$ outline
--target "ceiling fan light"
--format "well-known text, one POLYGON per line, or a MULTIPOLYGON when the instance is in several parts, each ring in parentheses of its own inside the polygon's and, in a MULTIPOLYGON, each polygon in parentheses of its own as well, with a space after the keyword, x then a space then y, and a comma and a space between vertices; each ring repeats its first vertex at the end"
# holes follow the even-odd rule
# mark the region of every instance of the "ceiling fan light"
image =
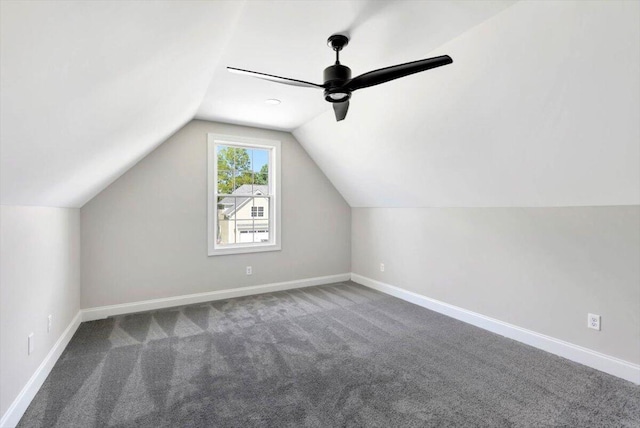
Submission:
POLYGON ((349 94, 340 92, 334 92, 336 93, 331 93, 327 95, 333 100, 338 101, 339 101, 343 100, 347 98, 348 98, 349 94))

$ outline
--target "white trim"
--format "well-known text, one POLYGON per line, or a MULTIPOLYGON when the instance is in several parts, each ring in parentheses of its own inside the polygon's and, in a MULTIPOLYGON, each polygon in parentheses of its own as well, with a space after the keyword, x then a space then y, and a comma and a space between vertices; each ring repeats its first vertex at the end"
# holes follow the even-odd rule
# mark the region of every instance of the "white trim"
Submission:
POLYGON ((275 283, 193 294, 135 302, 84 309, 82 311, 82 321, 91 321, 117 315, 160 309, 178 306, 233 298, 313 286, 348 281, 351 277, 350 273, 340 274, 275 283))
POLYGON ((51 371, 53 367, 66 347, 78 328, 81 322, 82 312, 79 311, 53 346, 42 362, 10 406, 0 420, 0 427, 4 428, 15 427, 19 422, 31 402, 51 371))
POLYGON ((352 281, 371 288, 459 320, 565 358, 570 360, 638 384, 640 384, 640 365, 626 361, 577 345, 523 328, 418 294, 395 286, 352 273, 351 277, 352 281))
POLYGON ((27 383, 0 420, 0 428, 8 428, 16 426, 26 410, 78 328, 81 322, 95 320, 117 315, 232 298, 320 285, 351 280, 360 284, 462 321, 535 347, 640 385, 640 366, 605 354, 507 323, 394 286, 353 273, 345 273, 334 275, 209 292, 85 309, 79 311, 54 345, 27 383))
POLYGON ((207 230, 208 256, 216 256, 281 250, 281 197, 280 193, 281 183, 281 141, 210 133, 207 136, 207 230), (270 200, 268 221, 270 226, 269 235, 269 242, 265 243, 237 244, 219 246, 216 242, 215 236, 217 227, 217 154, 215 148, 217 144, 239 147, 262 148, 269 151, 269 196, 270 200))

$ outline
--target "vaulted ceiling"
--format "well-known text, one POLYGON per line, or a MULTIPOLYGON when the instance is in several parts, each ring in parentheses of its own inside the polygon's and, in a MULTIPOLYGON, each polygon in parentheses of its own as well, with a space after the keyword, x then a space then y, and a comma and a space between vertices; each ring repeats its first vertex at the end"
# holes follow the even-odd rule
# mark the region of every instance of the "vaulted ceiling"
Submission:
POLYGON ((322 90, 285 86, 232 74, 225 69, 226 65, 323 84, 323 69, 335 62, 335 54, 327 44, 327 38, 334 33, 349 34, 351 40, 341 53, 341 62, 351 68, 354 75, 395 64, 426 58, 429 52, 513 4, 513 1, 490 1, 476 2, 462 1, 337 1, 260 1, 247 4, 227 47, 221 57, 220 66, 216 68, 208 90, 196 116, 201 119, 228 122, 291 131, 332 108, 324 100, 322 90), (276 108, 263 102, 271 98, 280 99, 283 103, 276 108))
POLYGON ((80 207, 192 118, 197 118, 291 131, 352 206, 532 206, 640 204, 640 99, 640 35, 638 2, 386 1, 315 1, 29 2, 1 2, 0 121, 0 194, 2 204, 80 207), (442 54, 452 55, 454 64, 353 93, 348 119, 337 124, 320 91, 282 85, 227 73, 226 65, 321 83, 323 69, 334 60, 325 38, 339 31, 352 37, 340 58, 356 74, 386 66, 442 54), (283 100, 277 107, 264 104, 269 97, 283 100))
POLYGON ((640 202, 640 2, 526 2, 518 3, 432 51, 430 55, 450 54, 454 64, 355 93, 346 126, 334 123, 331 113, 324 113, 297 129, 294 135, 352 206, 404 206, 493 207, 636 205, 640 202))
POLYGON ((233 2, 190 2, 187 7, 183 2, 56 2, 3 2, 1 6, 0 117, 0 192, 3 204, 11 204, 78 207, 84 204, 193 117, 197 110, 243 5, 233 2))

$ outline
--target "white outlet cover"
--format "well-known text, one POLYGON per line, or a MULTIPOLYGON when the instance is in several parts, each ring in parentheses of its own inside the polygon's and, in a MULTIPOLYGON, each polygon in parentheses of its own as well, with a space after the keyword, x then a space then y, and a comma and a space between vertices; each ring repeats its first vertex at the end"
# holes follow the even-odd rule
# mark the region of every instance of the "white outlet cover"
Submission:
POLYGON ((385 271, 385 265, 382 263, 380 263, 380 271, 383 272, 385 271))
POLYGON ((246 275, 252 275, 252 268, 251 266, 247 266, 246 269, 246 275))
POLYGON ((47 318, 47 332, 49 333, 51 331, 52 325, 52 315, 49 315, 47 318))
POLYGON ((592 314, 588 313, 588 328, 589 328, 600 331, 600 323, 601 319, 600 315, 592 314))

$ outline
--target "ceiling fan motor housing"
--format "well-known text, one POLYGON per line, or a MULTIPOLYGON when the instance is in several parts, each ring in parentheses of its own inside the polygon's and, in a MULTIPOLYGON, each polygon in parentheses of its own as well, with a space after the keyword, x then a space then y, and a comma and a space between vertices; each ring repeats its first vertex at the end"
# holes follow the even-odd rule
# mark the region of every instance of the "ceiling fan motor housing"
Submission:
POLYGON ((351 79, 351 69, 348 67, 337 63, 324 69, 324 82, 325 92, 324 90, 325 99, 330 102, 343 102, 348 100, 352 92, 342 87, 351 79))

